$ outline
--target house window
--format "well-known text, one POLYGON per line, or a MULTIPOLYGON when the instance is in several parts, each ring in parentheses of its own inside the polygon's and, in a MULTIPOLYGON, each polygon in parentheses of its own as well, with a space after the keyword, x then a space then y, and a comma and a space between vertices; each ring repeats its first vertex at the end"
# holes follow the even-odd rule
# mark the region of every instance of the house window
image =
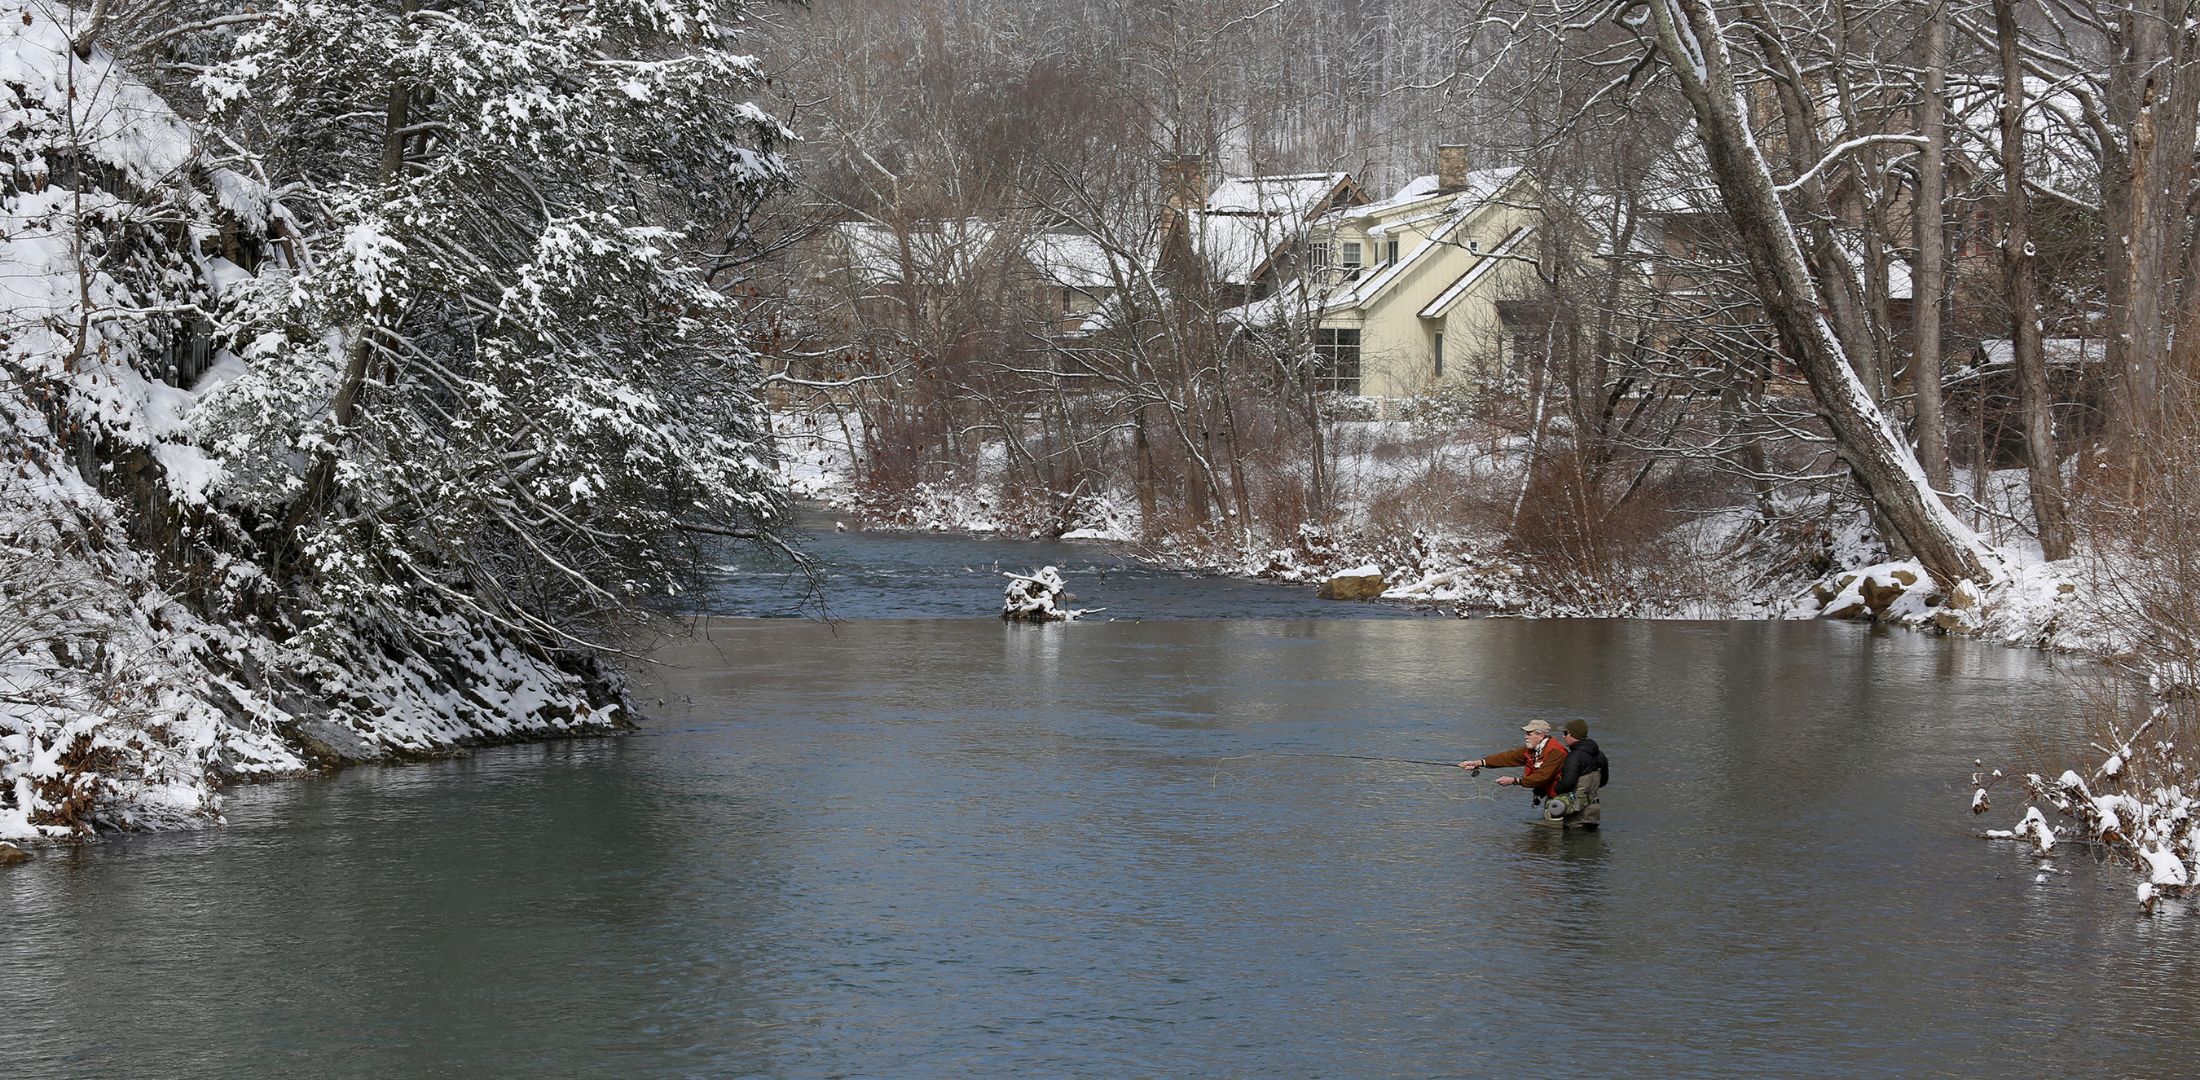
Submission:
POLYGON ((1316 390, 1356 396, 1360 391, 1360 352, 1361 332, 1358 328, 1348 329, 1318 328, 1315 333, 1315 365, 1313 376, 1316 390))
POLYGON ((1363 268, 1363 251, 1362 244, 1356 241, 1346 241, 1341 244, 1341 254, 1340 265, 1342 279, 1348 281, 1355 279, 1363 268))
POLYGON ((1399 255, 1399 241, 1395 239, 1390 239, 1385 242, 1385 263, 1397 263, 1399 255))
POLYGON ((1331 263, 1331 249, 1329 243, 1325 240, 1309 241, 1307 246, 1312 267, 1317 273, 1326 271, 1331 263))
POLYGON ((1440 330, 1434 333, 1432 353, 1434 370, 1434 375, 1439 378, 1443 375, 1445 358, 1444 354, 1445 332, 1440 330))

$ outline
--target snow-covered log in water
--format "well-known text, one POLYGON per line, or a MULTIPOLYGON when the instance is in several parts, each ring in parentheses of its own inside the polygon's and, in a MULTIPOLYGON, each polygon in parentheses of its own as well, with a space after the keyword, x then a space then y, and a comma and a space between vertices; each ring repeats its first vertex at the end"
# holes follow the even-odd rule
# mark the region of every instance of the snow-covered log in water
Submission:
POLYGON ((1004 590, 1004 602, 1001 618, 1011 621, 1043 622, 1072 620, 1104 609, 1073 609, 1063 606, 1076 598, 1066 591, 1066 583, 1055 566, 1046 566, 1029 575, 1003 574, 1011 580, 1004 590))

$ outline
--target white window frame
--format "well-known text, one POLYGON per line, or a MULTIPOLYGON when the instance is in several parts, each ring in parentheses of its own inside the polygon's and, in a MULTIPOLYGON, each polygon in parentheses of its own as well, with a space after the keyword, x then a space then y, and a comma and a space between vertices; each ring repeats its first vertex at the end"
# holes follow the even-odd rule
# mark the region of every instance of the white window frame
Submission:
POLYGON ((1317 391, 1359 396, 1361 387, 1361 355, 1362 329, 1357 327, 1341 328, 1316 327, 1314 347, 1316 361, 1312 376, 1317 391))

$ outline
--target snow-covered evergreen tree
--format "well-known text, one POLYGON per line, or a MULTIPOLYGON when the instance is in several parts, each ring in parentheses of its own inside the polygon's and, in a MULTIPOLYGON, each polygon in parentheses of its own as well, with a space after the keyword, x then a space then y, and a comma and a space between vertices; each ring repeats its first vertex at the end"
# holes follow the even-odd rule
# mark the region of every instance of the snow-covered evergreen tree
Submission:
POLYGON ((285 179, 291 266, 226 297, 218 332, 250 369, 207 402, 206 428, 224 458, 259 466, 239 495, 266 509, 273 542, 310 566, 329 610, 407 616, 420 608, 467 610, 545 644, 644 594, 678 588, 674 541, 697 532, 755 532, 780 514, 767 473, 755 368, 736 333, 733 306, 701 276, 697 247, 717 243, 784 174, 772 148, 787 132, 740 95, 759 77, 753 59, 732 52, 739 11, 729 5, 617 0, 590 4, 289 1, 234 39, 230 59, 205 71, 197 82, 267 175, 285 179), (305 468, 272 467, 297 454, 305 468))
POLYGON ((181 823, 214 815, 219 777, 437 750, 490 738, 604 729, 624 716, 615 680, 588 650, 643 599, 679 590, 695 544, 769 535, 781 517, 754 360, 740 340, 736 307, 705 278, 710 257, 738 244, 748 211, 784 181, 781 125, 744 99, 759 72, 733 49, 741 16, 736 6, 355 3, 203 4, 175 23, 153 8, 114 23, 49 0, 0 0, 0 300, 0 543, 10 564, 0 576, 0 836, 181 823), (183 110, 172 84, 143 81, 157 68, 188 71, 204 99, 183 110), (103 34, 124 23, 143 46, 111 50, 103 34))

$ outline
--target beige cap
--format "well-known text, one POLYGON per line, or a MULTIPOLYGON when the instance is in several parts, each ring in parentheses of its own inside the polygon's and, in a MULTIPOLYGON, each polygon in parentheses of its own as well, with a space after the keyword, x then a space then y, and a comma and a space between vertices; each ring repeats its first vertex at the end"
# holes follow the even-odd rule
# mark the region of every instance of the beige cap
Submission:
POLYGON ((1522 726, 1523 732, 1533 732, 1548 736, 1552 730, 1548 722, 1538 719, 1533 720, 1522 726))

